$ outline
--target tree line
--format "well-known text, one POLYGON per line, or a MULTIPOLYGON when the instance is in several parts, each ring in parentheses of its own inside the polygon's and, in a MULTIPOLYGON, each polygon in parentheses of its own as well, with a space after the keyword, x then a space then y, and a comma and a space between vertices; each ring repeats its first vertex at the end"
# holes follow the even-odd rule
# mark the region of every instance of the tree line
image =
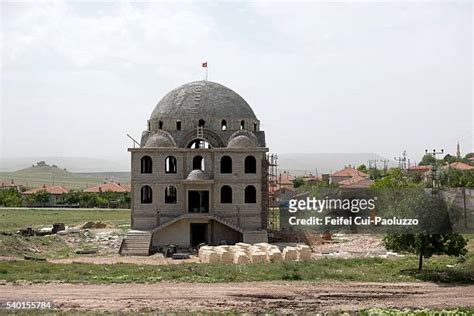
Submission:
MULTIPOLYGON (((128 193, 106 191, 97 193, 84 192, 80 190, 72 190, 62 195, 61 199, 56 204, 60 207, 103 208, 130 208, 130 194, 128 193)), ((46 206, 50 200, 51 194, 44 190, 28 195, 22 195, 16 188, 8 188, 10 189, 0 190, 0 206, 10 207, 31 206, 46 206)))

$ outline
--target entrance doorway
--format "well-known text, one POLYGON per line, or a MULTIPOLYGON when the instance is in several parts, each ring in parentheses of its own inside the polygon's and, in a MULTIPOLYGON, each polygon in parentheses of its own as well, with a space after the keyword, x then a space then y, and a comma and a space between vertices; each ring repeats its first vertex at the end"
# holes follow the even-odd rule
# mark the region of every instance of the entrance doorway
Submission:
POLYGON ((191 247, 195 247, 202 243, 207 243, 207 224, 190 224, 190 236, 191 240, 190 241, 191 247))
POLYGON ((209 191, 188 191, 188 212, 191 213, 208 213, 209 211, 209 191))

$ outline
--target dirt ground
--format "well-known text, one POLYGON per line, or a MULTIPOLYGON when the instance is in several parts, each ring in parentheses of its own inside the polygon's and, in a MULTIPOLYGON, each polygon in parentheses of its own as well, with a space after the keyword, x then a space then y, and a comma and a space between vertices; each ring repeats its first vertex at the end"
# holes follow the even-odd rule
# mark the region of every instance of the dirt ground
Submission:
POLYGON ((63 309, 122 311, 173 311, 216 312, 233 311, 255 313, 270 311, 281 313, 290 313, 320 311, 355 311, 371 307, 422 308, 437 309, 474 306, 474 286, 441 286, 429 283, 350 283, 268 282, 249 282, 245 283, 228 283, 210 284, 188 283, 128 284, 93 285, 83 284, 26 284, 20 285, 6 284, 0 285, 2 300, 32 300, 49 299, 54 301, 55 308, 63 309))

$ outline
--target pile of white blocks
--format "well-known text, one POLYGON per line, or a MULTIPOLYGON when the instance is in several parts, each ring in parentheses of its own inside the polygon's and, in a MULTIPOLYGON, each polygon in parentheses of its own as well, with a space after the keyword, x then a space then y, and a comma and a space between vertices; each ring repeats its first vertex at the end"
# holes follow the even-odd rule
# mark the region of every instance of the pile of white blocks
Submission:
POLYGON ((219 246, 204 246, 199 249, 199 258, 201 263, 218 263, 216 262, 240 264, 252 263, 275 262, 282 261, 304 261, 311 260, 311 248, 305 245, 298 245, 294 247, 285 247, 282 252, 279 247, 266 243, 249 244, 243 243, 238 243, 232 246, 225 245, 219 246))

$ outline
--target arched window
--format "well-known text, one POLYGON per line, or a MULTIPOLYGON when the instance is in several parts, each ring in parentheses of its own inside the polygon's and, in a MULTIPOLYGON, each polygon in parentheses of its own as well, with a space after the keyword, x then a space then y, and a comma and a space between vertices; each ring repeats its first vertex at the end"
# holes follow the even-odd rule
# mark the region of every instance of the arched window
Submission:
POLYGON ((166 187, 165 190, 165 203, 168 204, 176 204, 177 202, 177 191, 175 187, 170 185, 171 186, 166 187))
POLYGON ((227 129, 227 124, 226 120, 222 120, 221 125, 221 130, 224 131, 227 129))
POLYGON ((199 128, 200 127, 204 127, 205 125, 205 121, 202 119, 200 119, 198 123, 199 128))
POLYGON ((177 161, 175 157, 173 156, 168 156, 165 160, 165 173, 176 173, 177 171, 177 161))
POLYGON ((199 139, 195 139, 189 143, 187 147, 187 148, 196 149, 207 149, 211 148, 211 147, 210 143, 205 140, 199 139))
POLYGON ((240 123, 240 129, 243 130, 245 129, 245 122, 243 119, 240 123))
POLYGON ((179 120, 177 121, 176 122, 176 128, 178 131, 181 130, 181 121, 179 120))
POLYGON ((245 168, 245 173, 256 173, 256 161, 255 157, 251 156, 247 156, 245 159, 245 165, 244 170, 245 168))
POLYGON ((226 185, 223 185, 221 189, 221 203, 223 203, 227 204, 232 203, 232 189, 230 186, 226 185))
POLYGON ((254 131, 257 132, 258 126, 258 125, 255 121, 254 126, 254 131))
POLYGON ((232 173, 232 161, 231 157, 227 156, 223 156, 221 159, 220 164, 220 172, 224 174, 228 174, 232 173))
POLYGON ((158 124, 159 126, 158 127, 159 129, 163 129, 163 122, 160 120, 158 124))
POLYGON ((193 158, 193 170, 198 169, 205 171, 205 162, 203 157, 198 155, 193 158))
POLYGON ((151 187, 147 185, 146 185, 141 188, 141 203, 144 204, 151 204, 153 200, 152 194, 153 195, 151 187))
POLYGON ((245 188, 245 203, 256 203, 257 198, 256 197, 256 189, 254 186, 250 185, 245 188))
POLYGON ((149 156, 143 156, 141 159, 141 173, 152 173, 152 158, 149 156))

